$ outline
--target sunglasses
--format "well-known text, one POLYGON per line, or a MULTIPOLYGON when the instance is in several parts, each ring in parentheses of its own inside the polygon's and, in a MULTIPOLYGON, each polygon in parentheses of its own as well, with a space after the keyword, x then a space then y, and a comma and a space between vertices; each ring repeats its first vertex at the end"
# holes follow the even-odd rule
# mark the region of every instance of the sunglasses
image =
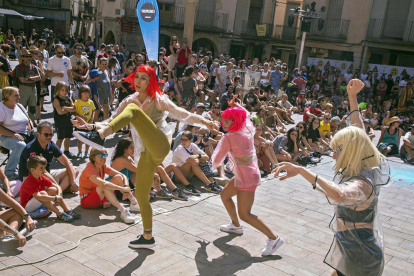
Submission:
POLYGON ((185 139, 181 138, 181 141, 189 141, 189 139, 185 139))
POLYGON ((53 137, 54 134, 52 133, 40 133, 43 134, 46 138, 50 137, 53 137))
POLYGON ((312 103, 312 105, 316 106, 318 104, 316 103, 312 103))
POLYGON ((76 50, 81 51, 84 49, 82 48, 76 48, 76 50))
POLYGON ((100 158, 104 157, 107 158, 108 156, 108 154, 106 153, 102 154, 104 153, 99 153, 97 156, 100 158))
POLYGON ((143 60, 136 60, 139 62, 143 62, 143 60))
POLYGON ((214 109, 219 109, 220 107, 219 106, 215 106, 214 109))

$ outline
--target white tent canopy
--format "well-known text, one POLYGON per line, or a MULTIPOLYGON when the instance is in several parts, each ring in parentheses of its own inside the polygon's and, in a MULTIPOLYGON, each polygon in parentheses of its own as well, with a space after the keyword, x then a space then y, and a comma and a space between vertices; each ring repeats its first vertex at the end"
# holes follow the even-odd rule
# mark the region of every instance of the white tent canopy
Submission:
POLYGON ((3 17, 7 15, 19 16, 26 20, 44 19, 44 17, 35 16, 31 15, 25 15, 18 12, 14 10, 2 8, 0 8, 0 16, 4 16, 3 17))

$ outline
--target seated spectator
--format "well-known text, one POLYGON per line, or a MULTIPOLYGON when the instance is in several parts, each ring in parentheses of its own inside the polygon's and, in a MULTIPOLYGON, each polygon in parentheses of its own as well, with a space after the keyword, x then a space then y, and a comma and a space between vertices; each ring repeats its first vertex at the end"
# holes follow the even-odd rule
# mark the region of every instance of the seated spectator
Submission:
POLYGON ((230 102, 233 98, 234 94, 233 93, 233 88, 231 85, 226 92, 221 95, 220 102, 221 110, 223 111, 227 109, 229 107, 228 102, 230 102))
POLYGON ((268 108, 268 115, 265 124, 267 131, 271 131, 273 136, 277 136, 281 132, 286 131, 286 127, 285 126, 277 114, 276 111, 275 107, 271 105, 269 105, 268 108))
POLYGON ((76 193, 78 190, 78 185, 74 182, 79 172, 78 168, 74 166, 69 160, 61 151, 52 140, 53 134, 53 127, 51 123, 44 121, 39 124, 37 128, 37 138, 27 144, 20 156, 19 169, 19 179, 23 181, 29 175, 29 171, 26 166, 27 159, 31 156, 35 155, 44 157, 47 161, 45 177, 49 178, 52 182, 58 184, 64 192, 68 187, 72 193, 76 193), (50 170, 50 164, 54 158, 55 158, 66 167, 62 169, 50 170))
POLYGON ((308 142, 306 136, 307 138, 307 124, 302 121, 302 122, 297 123, 296 127, 298 130, 298 138, 300 142, 300 143, 304 148, 306 151, 311 152, 311 147, 308 142))
POLYGON ((220 112, 220 104, 216 103, 215 102, 212 106, 212 109, 208 112, 214 122, 215 121, 221 122, 222 120, 220 112))
POLYGON ((341 120, 338 116, 334 116, 330 121, 330 130, 331 136, 334 136, 339 129, 341 121, 341 120))
POLYGON ((296 104, 297 108, 296 112, 300 112, 298 113, 303 114, 304 108, 305 110, 305 105, 307 101, 305 97, 305 93, 303 90, 299 95, 296 101, 296 104))
POLYGON ((264 118, 266 115, 267 110, 266 110, 264 106, 260 107, 255 115, 251 116, 251 118, 254 122, 255 125, 259 125, 263 126, 264 124, 264 118))
POLYGON ((22 206, 11 197, 7 194, 0 188, 0 201, 10 207, 10 209, 4 210, 0 210, 0 241, 4 241, 8 238, 16 238, 19 242, 19 247, 23 247, 26 243, 26 237, 35 227, 35 223, 22 206), (20 227, 22 224, 25 220, 25 229, 19 232, 20 227))
POLYGON ((15 197, 19 194, 22 183, 20 180, 14 180, 10 181, 5 174, 1 168, 0 169, 0 186, 2 183, 3 188, 2 189, 7 195, 19 202, 20 202, 20 197, 17 198, 15 197))
POLYGON ((261 105, 258 96, 254 93, 255 91, 252 87, 244 97, 243 102, 245 108, 250 112, 257 111, 260 107, 261 105))
POLYGON ((270 141, 263 138, 262 135, 264 130, 263 125, 256 124, 258 125, 255 126, 256 130, 254 137, 254 143, 256 150, 257 157, 263 161, 263 163, 264 163, 268 160, 263 159, 262 156, 265 155, 268 159, 269 163, 270 161, 271 166, 272 167, 268 168, 268 164, 264 164, 264 167, 267 171, 271 171, 279 165, 278 160, 272 147, 273 145, 274 144, 270 141))
POLYGON ((28 135, 31 130, 30 127, 34 125, 31 123, 26 110, 19 102, 20 95, 18 89, 13 87, 5 87, 2 91, 2 98, 3 100, 0 104, 0 138, 1 146, 11 151, 10 155, 5 168, 5 174, 9 180, 13 180, 18 179, 18 175, 16 173, 17 165, 22 152, 26 146, 23 135, 28 135))
POLYGON ((107 152, 104 148, 102 151, 93 148, 90 152, 89 160, 90 160, 80 175, 80 202, 82 207, 94 209, 102 206, 107 200, 121 212, 120 217, 126 223, 132 223, 136 220, 130 213, 130 211, 139 211, 139 207, 135 197, 133 196, 126 176, 106 165, 106 159, 108 156, 107 152), (129 210, 119 203, 114 193, 117 190, 123 192, 123 199, 128 198, 131 203, 129 210), (112 179, 108 181, 105 180, 105 173, 112 177, 112 179))
POLYGON ((193 134, 189 131, 184 131, 181 136, 181 145, 179 145, 173 153, 172 162, 176 164, 185 177, 187 179, 191 179, 194 175, 200 179, 205 185, 203 188, 211 192, 216 193, 221 193, 221 187, 215 182, 213 178, 214 174, 211 169, 208 165, 209 158, 207 154, 200 149, 192 142, 193 138, 193 134), (201 166, 203 166, 203 171, 201 166))
POLYGON ((81 216, 71 209, 69 209, 63 197, 62 188, 47 177, 45 177, 46 172, 47 161, 44 157, 35 155, 28 158, 26 165, 29 172, 28 177, 23 181, 20 192, 21 198, 21 203, 27 212, 33 212, 39 209, 43 205, 56 214, 58 220, 65 222, 71 222, 75 219, 79 219, 81 216), (63 210, 63 213, 56 207, 61 206, 63 210))
POLYGON ((280 101, 278 102, 279 106, 283 108, 283 109, 286 113, 287 121, 290 123, 294 124, 294 120, 291 117, 293 112, 293 108, 294 108, 292 104, 288 101, 288 97, 287 94, 283 94, 280 101))
POLYGON ((303 119, 304 122, 307 123, 309 119, 320 116, 323 113, 321 109, 316 108, 317 104, 317 100, 313 100, 310 107, 309 107, 304 110, 303 119))
POLYGON ((411 125, 409 128, 409 132, 407 132, 403 138, 403 144, 400 151, 400 154, 403 159, 412 164, 413 164, 414 160, 414 156, 413 152, 414 146, 414 125, 411 125))
MULTIPOLYGON (((160 178, 172 192, 169 191, 166 187, 163 189, 157 189, 157 197, 162 197, 163 194, 171 195, 171 197, 179 200, 184 200, 184 201, 188 200, 188 196, 184 194, 182 190, 175 185, 172 181, 172 180, 162 165, 161 165, 157 167, 155 174, 157 174, 160 178)), ((187 185, 190 183, 186 180, 184 180, 188 183, 187 185)))
POLYGON ((73 136, 73 127, 71 121, 71 108, 74 107, 72 99, 68 96, 69 94, 69 88, 67 84, 63 81, 59 81, 56 85, 54 98, 53 101, 53 112, 57 135, 57 139, 56 144, 60 150, 63 141, 64 145, 64 154, 69 158, 75 158, 76 156, 69 151, 70 141, 73 136))
POLYGON ((329 144, 324 140, 321 137, 319 129, 320 125, 320 121, 318 117, 312 117, 308 125, 309 127, 307 131, 307 138, 308 142, 311 147, 311 151, 314 152, 318 152, 325 153, 329 148, 329 144))
POLYGON ((298 87, 298 91, 302 91, 304 86, 306 85, 307 81, 303 78, 302 77, 302 73, 300 72, 298 72, 296 76, 297 77, 292 80, 292 83, 296 84, 298 87))
POLYGON ((287 143, 285 149, 291 157, 291 161, 293 162, 297 162, 297 159, 301 156, 309 156, 309 152, 301 145, 299 138, 299 129, 295 127, 292 128, 288 130, 286 137, 287 137, 287 143))
POLYGON ((189 66, 185 69, 184 73, 184 77, 182 81, 183 92, 182 97, 182 103, 184 107, 187 111, 193 112, 195 110, 196 102, 197 98, 196 97, 197 92, 198 92, 196 80, 192 77, 192 75, 195 67, 189 66))
POLYGON ((368 119, 364 119, 363 121, 365 129, 366 134, 368 135, 371 141, 372 141, 374 137, 375 139, 375 134, 373 129, 370 125, 370 120, 368 119))
POLYGON ((380 128, 379 122, 378 117, 379 119, 378 113, 374 113, 372 118, 370 120, 370 126, 375 130, 381 129, 380 128))
POLYGON ((321 138, 327 142, 328 144, 330 140, 332 135, 331 134, 331 128, 330 124, 331 118, 331 114, 327 113, 326 114, 322 116, 322 120, 320 122, 319 130, 321 138))
POLYGON ((382 154, 386 156, 389 155, 394 155, 399 153, 399 147, 402 134, 402 129, 399 128, 400 123, 401 125, 401 120, 396 116, 391 118, 389 122, 389 127, 384 126, 382 129, 381 133, 381 137, 379 139, 377 146, 379 150, 382 154))
POLYGON ((292 157, 287 151, 288 138, 286 134, 279 134, 273 141, 273 149, 276 156, 279 161, 287 162, 291 162, 292 161, 292 157))
POLYGON ((382 125, 385 126, 389 126, 391 118, 391 112, 389 111, 387 111, 385 116, 383 120, 382 121, 382 125))

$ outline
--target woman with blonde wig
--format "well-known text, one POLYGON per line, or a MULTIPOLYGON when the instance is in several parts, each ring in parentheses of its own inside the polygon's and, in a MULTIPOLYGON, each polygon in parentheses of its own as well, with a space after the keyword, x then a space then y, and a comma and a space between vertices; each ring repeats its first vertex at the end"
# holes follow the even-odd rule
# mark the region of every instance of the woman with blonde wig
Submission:
POLYGON ((334 152, 333 158, 337 161, 334 167, 336 174, 333 181, 329 181, 302 167, 289 163, 283 163, 274 171, 276 176, 283 170, 287 172, 286 176, 280 177, 281 181, 299 174, 312 184, 313 189, 317 190, 325 195, 329 204, 334 205, 334 216, 329 226, 334 233, 334 239, 326 256, 324 262, 334 269, 331 276, 341 275, 364 276, 382 275, 384 267, 384 253, 383 234, 379 219, 378 206, 379 191, 381 186, 391 183, 390 168, 385 158, 375 147, 364 130, 363 122, 358 108, 357 93, 363 89, 364 85, 362 81, 355 79, 350 81, 347 87, 351 110, 351 126, 339 131, 333 138, 330 145, 334 152))

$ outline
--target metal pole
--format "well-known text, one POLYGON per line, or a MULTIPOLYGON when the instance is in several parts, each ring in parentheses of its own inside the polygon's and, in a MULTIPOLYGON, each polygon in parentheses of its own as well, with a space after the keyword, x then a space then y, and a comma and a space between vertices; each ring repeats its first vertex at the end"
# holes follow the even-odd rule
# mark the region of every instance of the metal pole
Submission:
POLYGON ((301 65, 302 61, 303 53, 306 37, 307 32, 303 32, 302 37, 301 46, 299 56, 297 68, 300 70, 301 65))
POLYGON ((99 34, 99 17, 100 7, 99 2, 100 4, 99 0, 96 0, 97 5, 95 6, 97 6, 96 17, 96 31, 95 35, 96 41, 96 48, 99 49, 99 37, 98 32, 99 34))

